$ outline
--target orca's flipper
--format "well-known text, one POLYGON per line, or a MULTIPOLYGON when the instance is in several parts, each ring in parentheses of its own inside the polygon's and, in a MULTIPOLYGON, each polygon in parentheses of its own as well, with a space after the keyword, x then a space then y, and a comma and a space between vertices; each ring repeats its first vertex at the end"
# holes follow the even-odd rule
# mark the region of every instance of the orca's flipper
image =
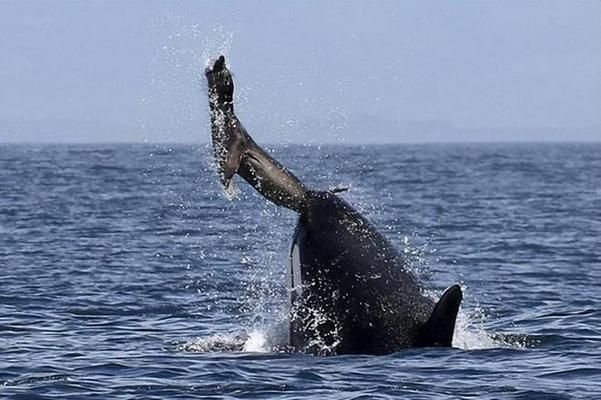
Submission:
POLYGON ((457 314, 463 297, 462 291, 459 285, 453 285, 446 290, 437 303, 428 320, 422 328, 419 336, 417 345, 427 347, 451 347, 457 314))
POLYGON ((294 210, 298 212, 302 211, 307 198, 307 190, 301 182, 290 172, 254 142, 234 113, 233 97, 234 87, 232 76, 225 64, 224 55, 214 62, 213 68, 206 68, 205 73, 208 83, 211 120, 212 139, 215 157, 221 177, 222 184, 227 188, 236 172, 265 197, 274 203, 294 210))

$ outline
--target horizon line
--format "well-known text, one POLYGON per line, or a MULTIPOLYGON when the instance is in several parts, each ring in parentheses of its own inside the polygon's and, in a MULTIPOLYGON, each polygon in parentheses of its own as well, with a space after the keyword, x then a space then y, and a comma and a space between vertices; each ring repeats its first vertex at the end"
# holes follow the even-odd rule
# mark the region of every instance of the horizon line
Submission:
MULTIPOLYGON (((578 139, 574 140, 548 139, 543 140, 539 139, 519 140, 514 139, 512 140, 461 140, 439 141, 429 141, 415 142, 409 141, 387 142, 389 141, 375 142, 345 141, 339 142, 314 142, 312 141, 304 143, 300 142, 264 142, 260 144, 263 146, 371 146, 402 145, 453 145, 464 144, 468 145, 503 144, 601 144, 601 139, 578 139)), ((201 141, 197 142, 191 141, 102 141, 0 141, 0 145, 201 145, 203 146, 212 144, 208 141, 201 141)))

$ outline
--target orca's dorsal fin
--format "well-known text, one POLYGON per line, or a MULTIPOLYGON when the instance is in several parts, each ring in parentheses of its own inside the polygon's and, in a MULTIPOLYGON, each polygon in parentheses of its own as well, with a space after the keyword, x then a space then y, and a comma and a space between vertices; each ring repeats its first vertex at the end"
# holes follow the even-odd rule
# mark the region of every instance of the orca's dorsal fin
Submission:
POLYGON ((435 306, 428 320, 424 325, 417 340, 418 346, 431 347, 451 347, 457 314, 463 297, 462 291, 459 285, 453 285, 446 290, 435 306))

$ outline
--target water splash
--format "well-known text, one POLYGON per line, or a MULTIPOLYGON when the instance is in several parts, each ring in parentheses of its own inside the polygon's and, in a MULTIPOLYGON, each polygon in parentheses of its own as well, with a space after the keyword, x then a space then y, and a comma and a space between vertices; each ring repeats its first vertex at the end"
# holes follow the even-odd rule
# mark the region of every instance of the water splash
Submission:
POLYGON ((244 344, 243 350, 246 352, 265 352, 269 351, 270 347, 267 343, 268 338, 265 331, 255 329, 250 332, 247 339, 244 344))
POLYGON ((176 344, 176 351, 205 353, 226 352, 239 352, 260 353, 279 352, 288 351, 288 342, 287 323, 284 330, 282 322, 275 322, 269 325, 268 324, 247 329, 242 329, 230 332, 219 332, 208 335, 209 336, 198 337, 176 344))
POLYGON ((215 26, 208 34, 200 25, 195 24, 192 27, 195 37, 203 38, 204 39, 202 55, 206 68, 210 62, 220 55, 224 55, 228 60, 230 57, 230 52, 235 35, 235 31, 220 25, 215 26))
POLYGON ((186 23, 182 17, 169 15, 153 20, 153 29, 162 33, 163 38, 157 45, 157 49, 148 67, 148 74, 150 78, 150 90, 141 100, 144 106, 144 110, 139 122, 141 141, 149 141, 162 142, 184 137, 192 141, 207 141, 209 124, 206 111, 206 87, 204 71, 210 60, 222 54, 228 56, 235 36, 235 31, 219 25, 210 27, 186 23), (164 120, 164 113, 158 113, 156 109, 169 110, 169 120, 164 120), (174 31, 173 26, 179 27, 174 31), (157 119, 160 114, 162 119, 157 119))
POLYGON ((497 337, 496 335, 485 330, 483 326, 484 318, 484 314, 481 309, 478 308, 468 311, 461 309, 458 314, 453 339, 453 346, 465 350, 477 350, 499 348, 509 348, 513 346, 497 337))
MULTIPOLYGON (((271 289, 265 289, 265 278, 262 283, 256 283, 249 290, 259 290, 264 296, 253 300, 258 302, 253 309, 248 311, 254 321, 249 328, 244 328, 234 332, 212 334, 206 337, 198 338, 179 345, 177 350, 197 352, 258 352, 263 353, 289 351, 289 317, 288 310, 282 306, 281 301, 274 304, 271 289)), ((527 337, 516 335, 502 335, 485 329, 486 316, 483 308, 477 307, 469 310, 461 309, 457 317, 453 341, 453 347, 465 350, 478 350, 503 348, 522 349, 530 346, 532 341, 527 337)), ((333 354, 332 348, 337 344, 328 346, 325 341, 318 337, 308 345, 320 355, 328 355, 333 354)), ((438 296, 433 292, 424 292, 436 302, 438 296)), ((315 318, 316 329, 319 323, 324 323, 323 319, 315 318)))
MULTIPOLYGON (((239 250, 246 255, 241 262, 248 273, 243 310, 245 317, 244 328, 245 338, 242 344, 236 341, 239 351, 256 352, 268 352, 279 351, 287 347, 289 318, 283 277, 290 238, 290 229, 286 220, 280 209, 266 202, 261 202, 261 212, 263 219, 268 220, 270 228, 268 232, 264 232, 262 227, 251 224, 245 225, 256 231, 245 240, 245 246, 239 250), (256 241, 256 237, 264 237, 267 233, 270 237, 269 241, 256 241)), ((400 233, 400 223, 396 220, 381 221, 380 210, 374 205, 379 203, 372 193, 363 191, 354 186, 355 190, 344 194, 358 209, 384 226, 407 260, 406 268, 419 277, 421 281, 428 281, 432 273, 429 262, 431 256, 435 251, 431 249, 428 240, 421 238, 415 233, 408 236, 400 233)), ((485 314, 481 308, 459 310, 453 342, 454 347, 466 350, 474 350, 498 348, 521 348, 520 344, 505 340, 502 336, 484 329, 485 314)), ((218 352, 227 347, 215 342, 210 336, 206 339, 218 352)), ((440 293, 425 291, 434 301, 438 301, 440 293)), ((226 194, 231 198, 237 197, 240 192, 227 194, 233 188, 225 188, 226 194)), ((322 348, 322 342, 312 348, 322 348)), ((238 340, 239 336, 234 335, 232 340, 238 340)), ((323 354, 331 354, 326 348, 323 354)), ((225 336, 232 339, 232 333, 225 336)))
POLYGON ((223 187, 223 193, 227 200, 232 201, 238 199, 241 193, 240 189, 238 187, 235 183, 234 180, 233 180, 228 183, 228 185, 223 187))
POLYGON ((246 331, 241 330, 234 332, 225 332, 215 333, 208 336, 195 338, 176 345, 177 351, 206 353, 207 352, 234 352, 247 351, 245 348, 245 343, 250 337, 246 331))

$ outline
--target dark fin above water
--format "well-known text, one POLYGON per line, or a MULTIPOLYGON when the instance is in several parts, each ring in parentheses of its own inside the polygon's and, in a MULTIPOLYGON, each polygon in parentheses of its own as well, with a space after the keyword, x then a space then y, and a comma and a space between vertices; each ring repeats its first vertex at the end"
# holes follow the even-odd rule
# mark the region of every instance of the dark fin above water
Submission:
POLYGON ((348 191, 350 189, 347 187, 335 187, 330 189, 329 188, 329 192, 335 194, 348 191))
POLYGON ((417 341, 417 346, 431 347, 451 347, 457 315, 463 296, 462 291, 459 285, 453 285, 446 290, 437 303, 434 308, 429 319, 423 327, 417 341))
POLYGON ((234 91, 234 83, 230 72, 225 65, 225 57, 221 56, 215 62, 212 68, 206 68, 205 73, 208 83, 213 149, 223 185, 228 187, 234 175, 238 174, 266 198, 277 205, 283 206, 299 212, 303 210, 307 197, 307 190, 301 182, 290 172, 253 141, 234 113, 233 95, 234 91))

